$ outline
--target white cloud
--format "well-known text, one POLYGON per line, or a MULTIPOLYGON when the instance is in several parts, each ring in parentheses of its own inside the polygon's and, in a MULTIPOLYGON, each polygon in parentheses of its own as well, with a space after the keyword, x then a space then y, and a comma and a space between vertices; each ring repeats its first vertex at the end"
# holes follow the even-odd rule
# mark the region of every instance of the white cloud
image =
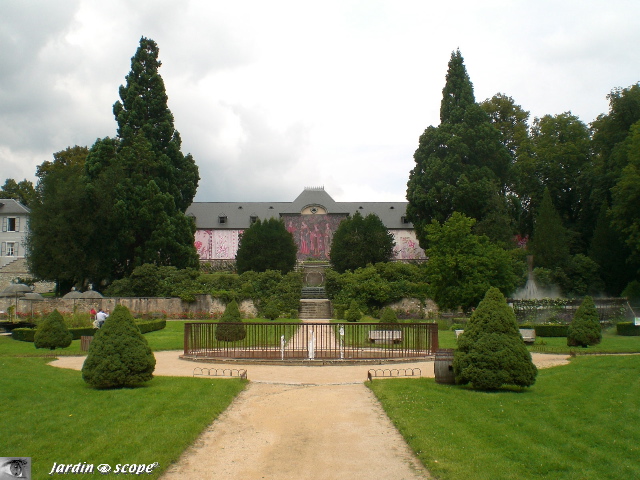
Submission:
POLYGON ((508 0, 439 2, 339 1, 312 3, 289 0, 228 2, 216 0, 169 1, 17 0, 3 2, 0 23, 0 162, 1 178, 33 178, 36 166, 56 152, 74 144, 91 145, 97 137, 114 136, 117 128, 111 111, 141 36, 152 38, 160 45, 161 71, 185 152, 193 153, 202 177, 197 197, 200 201, 251 200, 291 201, 305 186, 323 185, 336 200, 403 200, 418 138, 426 127, 438 124, 441 93, 451 51, 460 48, 479 101, 501 92, 510 96, 534 117, 571 110, 587 123, 608 109, 606 96, 612 88, 628 86, 640 80, 638 51, 640 4, 619 0, 513 2, 508 0))

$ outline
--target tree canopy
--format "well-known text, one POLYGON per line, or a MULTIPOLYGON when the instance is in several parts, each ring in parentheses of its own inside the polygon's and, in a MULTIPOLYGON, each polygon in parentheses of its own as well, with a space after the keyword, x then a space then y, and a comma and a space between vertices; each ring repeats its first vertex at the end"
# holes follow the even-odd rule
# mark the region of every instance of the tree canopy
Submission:
POLYGON ((380 262, 388 262, 392 257, 395 243, 392 235, 376 214, 368 214, 365 218, 358 211, 352 216, 344 219, 339 225, 333 237, 331 248, 330 260, 333 268, 340 273, 380 262))
POLYGON ((30 237, 30 264, 35 274, 44 279, 78 283, 107 283, 130 274, 136 267, 144 264, 169 265, 182 269, 198 267, 199 261, 194 245, 195 222, 184 213, 193 200, 199 182, 198 169, 191 155, 182 155, 180 134, 175 130, 163 81, 159 73, 158 47, 154 41, 143 37, 131 63, 131 71, 126 77, 126 85, 120 87, 120 100, 112 108, 118 124, 117 138, 105 137, 96 141, 89 151, 84 147, 74 147, 63 152, 51 162, 44 162, 39 168, 39 199, 32 216, 34 222, 30 237))
POLYGON ((236 257, 236 267, 239 274, 247 271, 264 272, 268 270, 278 271, 282 274, 286 274, 294 269, 296 263, 297 247, 291 233, 287 231, 283 221, 275 218, 271 218, 263 221, 258 219, 246 230, 242 233, 236 257))
POLYGON ((454 309, 461 307, 466 310, 476 306, 490 287, 496 287, 506 295, 512 294, 520 280, 524 266, 512 258, 506 250, 490 242, 488 237, 472 234, 472 228, 476 221, 456 211, 449 220, 441 224, 435 220, 426 228, 429 245, 426 254, 429 259, 426 265, 426 275, 430 288, 430 295, 441 309, 454 309))
POLYGON ((425 228, 433 220, 444 223, 455 210, 479 221, 504 204, 510 161, 509 151, 502 142, 500 131, 492 124, 488 115, 475 101, 472 84, 466 71, 460 50, 452 53, 449 63, 440 111, 441 124, 437 127, 429 126, 419 138, 419 145, 414 155, 416 165, 410 174, 407 186, 407 217, 413 222, 420 245, 424 248, 428 246, 425 228))

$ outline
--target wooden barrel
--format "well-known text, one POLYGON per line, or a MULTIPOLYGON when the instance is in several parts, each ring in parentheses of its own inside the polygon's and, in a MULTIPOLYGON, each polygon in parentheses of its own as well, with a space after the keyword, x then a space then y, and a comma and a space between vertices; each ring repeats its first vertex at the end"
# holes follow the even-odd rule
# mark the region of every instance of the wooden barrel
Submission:
POLYGON ((454 349, 437 349, 435 355, 435 361, 434 365, 435 377, 435 382, 443 384, 455 384, 455 377, 453 369, 454 349))
POLYGON ((81 351, 88 351, 89 347, 90 344, 93 338, 93 336, 81 336, 80 341, 81 339, 81 351))

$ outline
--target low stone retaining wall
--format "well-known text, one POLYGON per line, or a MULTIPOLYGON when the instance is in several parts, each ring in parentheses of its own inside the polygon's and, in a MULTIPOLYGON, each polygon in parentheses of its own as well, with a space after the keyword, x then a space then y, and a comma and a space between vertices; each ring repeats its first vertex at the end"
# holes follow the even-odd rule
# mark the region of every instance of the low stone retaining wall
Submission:
MULTIPOLYGON (((213 316, 221 316, 225 309, 225 304, 218 299, 212 299, 210 295, 196 295, 196 302, 185 302, 178 298, 172 297, 168 298, 156 297, 107 297, 100 299, 78 299, 48 298, 38 301, 25 300, 19 297, 0 298, 0 311, 7 312, 10 306, 15 306, 17 301, 17 311, 19 315, 27 315, 52 312, 55 308, 62 313, 70 313, 74 311, 83 312, 89 312, 92 308, 96 310, 100 309, 111 311, 119 304, 126 306, 134 315, 145 315, 162 314, 169 318, 193 318, 213 316)), ((256 316, 257 310, 251 300, 245 300, 239 303, 239 309, 245 318, 252 318, 256 316)))

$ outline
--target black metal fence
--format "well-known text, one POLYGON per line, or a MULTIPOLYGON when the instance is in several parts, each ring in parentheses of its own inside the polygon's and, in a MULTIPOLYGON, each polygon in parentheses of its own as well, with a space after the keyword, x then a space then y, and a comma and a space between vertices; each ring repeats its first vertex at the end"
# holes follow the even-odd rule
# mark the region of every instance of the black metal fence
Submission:
POLYGON ((184 339, 184 356, 197 359, 231 358, 235 359, 312 360, 339 360, 419 358, 433 355, 438 348, 438 332, 436 323, 419 323, 382 325, 377 323, 304 323, 300 324, 282 323, 243 323, 246 334, 242 339, 233 341, 218 339, 215 332, 219 323, 205 322, 185 322, 184 339))

